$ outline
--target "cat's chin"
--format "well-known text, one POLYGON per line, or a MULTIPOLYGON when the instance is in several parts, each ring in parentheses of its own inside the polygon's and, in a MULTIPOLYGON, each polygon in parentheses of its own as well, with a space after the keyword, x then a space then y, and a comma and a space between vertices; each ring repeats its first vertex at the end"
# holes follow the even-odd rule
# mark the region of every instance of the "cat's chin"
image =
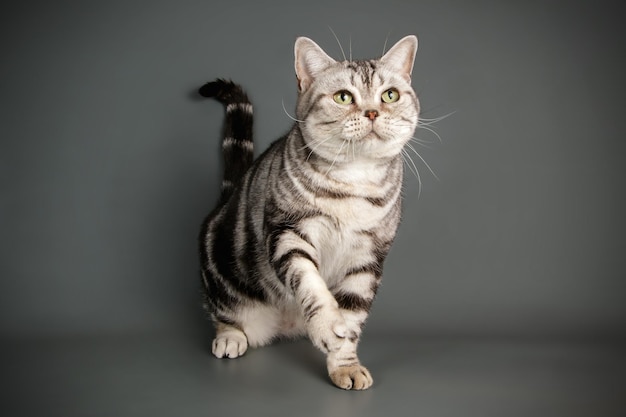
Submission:
POLYGON ((371 140, 376 141, 385 140, 375 131, 373 130, 364 136, 362 140, 371 140))
POLYGON ((358 143, 364 144, 370 142, 376 142, 385 141, 385 139, 377 132, 373 129, 370 130, 370 131, 361 135, 360 137, 349 139, 348 140, 353 142, 358 143))
POLYGON ((375 151, 389 150, 403 147, 404 142, 400 140, 396 137, 389 137, 389 136, 380 134, 375 131, 370 132, 355 142, 362 144, 363 148, 375 151))

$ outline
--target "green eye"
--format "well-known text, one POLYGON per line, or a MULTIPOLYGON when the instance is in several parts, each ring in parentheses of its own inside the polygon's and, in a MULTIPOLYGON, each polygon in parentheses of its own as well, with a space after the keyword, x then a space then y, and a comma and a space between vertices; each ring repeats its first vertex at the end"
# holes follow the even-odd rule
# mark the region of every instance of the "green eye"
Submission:
POLYGON ((381 97, 383 102, 388 103, 392 103, 398 101, 400 96, 398 91, 396 89, 392 88, 387 90, 383 93, 381 97))
POLYGON ((353 102, 353 97, 351 93, 345 90, 341 90, 333 95, 333 98, 336 103, 344 105, 352 104, 353 102))

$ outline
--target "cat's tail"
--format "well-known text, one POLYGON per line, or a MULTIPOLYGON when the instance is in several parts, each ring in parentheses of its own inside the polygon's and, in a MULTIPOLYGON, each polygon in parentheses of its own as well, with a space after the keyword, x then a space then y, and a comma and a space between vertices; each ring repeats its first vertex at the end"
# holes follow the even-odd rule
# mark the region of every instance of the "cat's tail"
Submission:
POLYGON ((202 86, 198 91, 202 96, 216 99, 225 106, 226 113, 224 125, 222 145, 224 161, 224 176, 222 182, 222 201, 224 201, 231 195, 234 188, 241 180, 253 161, 253 107, 242 87, 230 81, 218 79, 202 86))

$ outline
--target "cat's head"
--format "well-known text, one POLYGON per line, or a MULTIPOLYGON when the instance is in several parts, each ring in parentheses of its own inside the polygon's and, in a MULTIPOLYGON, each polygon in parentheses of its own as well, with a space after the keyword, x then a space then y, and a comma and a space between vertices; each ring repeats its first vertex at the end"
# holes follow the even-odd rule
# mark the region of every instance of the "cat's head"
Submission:
POLYGON ((381 59, 356 61, 336 61, 330 57, 313 41, 304 37, 297 38, 295 45, 295 68, 298 81, 299 94, 296 112, 305 141, 310 149, 322 158, 340 163, 356 158, 383 159, 393 158, 399 155, 403 147, 411 138, 418 123, 419 103, 411 84, 411 74, 417 48, 417 37, 408 36, 398 41, 381 59))

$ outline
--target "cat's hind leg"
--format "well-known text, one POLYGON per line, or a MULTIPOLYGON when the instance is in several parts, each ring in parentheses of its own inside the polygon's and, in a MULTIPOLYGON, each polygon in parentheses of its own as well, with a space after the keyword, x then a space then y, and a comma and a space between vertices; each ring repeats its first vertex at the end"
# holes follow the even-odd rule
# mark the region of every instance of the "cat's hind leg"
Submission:
POLYGON ((227 319, 230 324, 218 319, 214 319, 216 334, 212 347, 213 354, 219 358, 235 358, 244 354, 249 347, 254 348, 266 345, 276 339, 281 333, 283 325, 282 324, 285 320, 283 312, 276 308, 262 303, 251 303, 245 306, 240 306, 235 314, 227 319))
POLYGON ((212 345, 212 353, 219 358, 236 358, 243 355, 246 351, 248 347, 248 339, 243 331, 232 325, 217 321, 215 323, 216 335, 212 345))

